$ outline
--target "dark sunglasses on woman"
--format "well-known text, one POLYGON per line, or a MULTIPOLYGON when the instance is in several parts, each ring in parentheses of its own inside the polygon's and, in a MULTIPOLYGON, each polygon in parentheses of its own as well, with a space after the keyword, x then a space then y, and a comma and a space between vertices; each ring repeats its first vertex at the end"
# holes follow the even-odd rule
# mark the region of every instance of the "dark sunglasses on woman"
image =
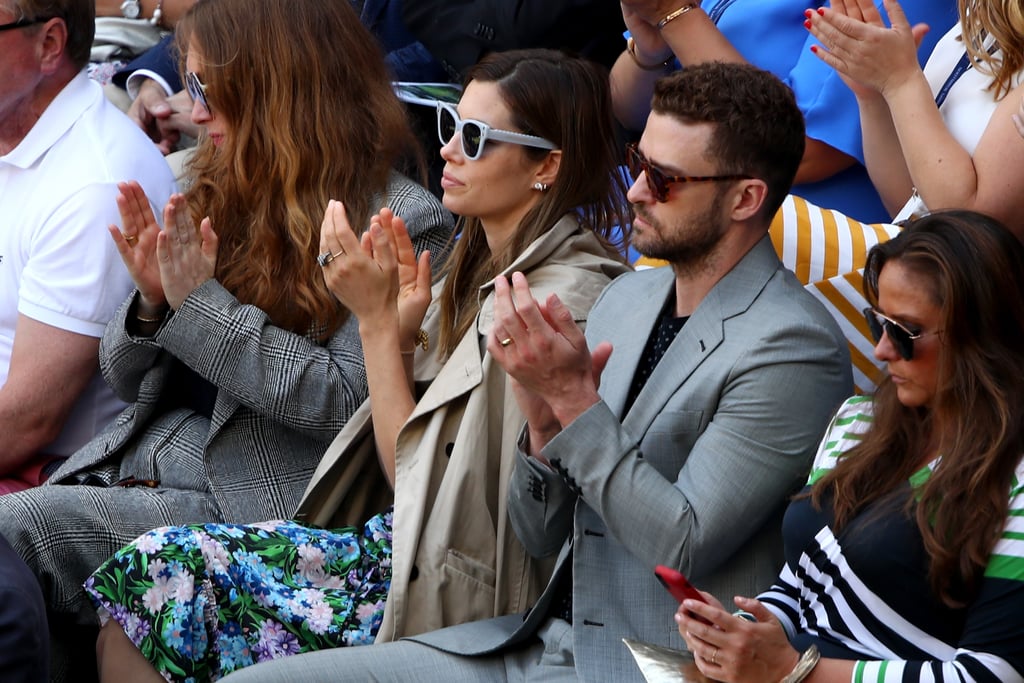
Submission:
POLYGON ((939 331, 925 333, 918 330, 914 330, 904 324, 890 318, 872 307, 868 307, 862 311, 867 321, 872 337, 876 344, 880 341, 884 332, 888 337, 893 346, 902 358, 907 361, 912 360, 915 341, 929 334, 935 334, 939 331))

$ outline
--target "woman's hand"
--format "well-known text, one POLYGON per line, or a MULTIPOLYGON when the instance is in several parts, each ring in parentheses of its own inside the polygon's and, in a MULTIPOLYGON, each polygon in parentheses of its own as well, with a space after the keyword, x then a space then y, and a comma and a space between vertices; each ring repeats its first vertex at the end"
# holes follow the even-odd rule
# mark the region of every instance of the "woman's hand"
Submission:
POLYGON ((375 225, 380 227, 385 235, 389 237, 397 262, 398 284, 397 302, 399 317, 399 337, 403 353, 414 351, 419 329, 432 298, 431 287, 430 252, 425 250, 417 260, 413 245, 403 220, 387 208, 382 208, 379 213, 371 218, 371 231, 375 225))
MULTIPOLYGON (((320 246, 321 253, 333 255, 323 266, 324 279, 329 289, 359 320, 361 329, 377 322, 398 325, 397 301, 399 290, 398 264, 391 238, 386 232, 382 221, 378 220, 359 239, 351 229, 343 203, 330 199, 321 227, 320 246)), ((389 228, 393 227, 393 222, 388 220, 389 228)))
POLYGON ((214 277, 217 257, 218 241, 208 217, 202 220, 198 234, 191 219, 183 194, 173 194, 164 210, 165 230, 159 234, 157 242, 157 253, 161 281, 167 302, 171 308, 177 310, 189 294, 200 285, 214 277))
POLYGON ((624 23, 633 39, 637 60, 644 64, 657 64, 663 62, 672 56, 672 51, 658 30, 655 23, 651 23, 638 11, 637 2, 629 0, 625 0, 620 3, 624 23))
POLYGON ((885 0, 884 5, 892 26, 887 28, 872 0, 832 0, 830 9, 822 8, 816 12, 807 10, 805 25, 824 48, 812 47, 813 53, 836 70, 858 97, 868 97, 875 93, 885 96, 921 73, 917 57, 917 48, 929 28, 924 24, 910 25, 897 0, 885 0))
POLYGON ((692 599, 684 600, 675 616, 680 633, 693 653, 698 668, 706 677, 729 683, 756 683, 781 680, 793 670, 801 656, 790 645, 782 627, 767 609, 756 599, 737 597, 735 605, 757 617, 757 622, 750 622, 727 613, 712 597, 707 604, 692 599), (711 624, 705 624, 690 613, 706 618, 711 624))
POLYGON ((120 230, 111 224, 108 229, 128 271, 139 291, 143 306, 149 311, 165 310, 167 303, 161 279, 156 249, 161 230, 144 192, 137 181, 118 183, 119 194, 116 200, 123 226, 120 230))

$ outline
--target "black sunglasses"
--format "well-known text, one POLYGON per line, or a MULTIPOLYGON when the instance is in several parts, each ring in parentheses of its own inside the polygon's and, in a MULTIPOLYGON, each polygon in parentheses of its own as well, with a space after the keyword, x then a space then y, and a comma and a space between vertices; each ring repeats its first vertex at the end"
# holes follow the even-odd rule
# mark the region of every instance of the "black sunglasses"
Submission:
POLYGON ((903 359, 908 361, 913 358, 914 342, 926 335, 919 330, 915 331, 903 324, 890 318, 873 308, 869 307, 862 310, 876 345, 880 341, 884 331, 896 350, 903 359))
POLYGON ((752 176, 739 174, 708 176, 677 176, 669 175, 655 165, 642 154, 634 142, 626 145, 627 154, 626 158, 627 167, 634 181, 643 173, 649 190, 659 204, 667 201, 671 184, 694 182, 745 180, 752 179, 752 176))
POLYGON ((558 149, 556 144, 544 138, 527 134, 493 128, 483 122, 472 119, 461 119, 453 106, 438 101, 437 106, 437 130, 440 143, 445 146, 456 134, 461 133, 460 139, 463 155, 470 160, 480 159, 487 140, 505 142, 535 148, 551 150, 558 149))
POLYGON ((18 29, 46 22, 55 17, 40 17, 35 19, 23 19, 5 24, 0 25, 0 32, 10 30, 18 29))

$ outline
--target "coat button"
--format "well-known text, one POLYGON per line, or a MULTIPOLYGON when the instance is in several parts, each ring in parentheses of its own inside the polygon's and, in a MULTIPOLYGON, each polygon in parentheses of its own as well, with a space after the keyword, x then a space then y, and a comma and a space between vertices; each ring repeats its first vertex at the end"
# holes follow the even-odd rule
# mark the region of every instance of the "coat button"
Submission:
POLYGON ((444 446, 445 455, 450 458, 452 455, 454 448, 454 442, 449 442, 444 446))
POLYGON ((410 573, 410 581, 415 581, 419 575, 419 570, 417 565, 413 565, 412 569, 410 573))

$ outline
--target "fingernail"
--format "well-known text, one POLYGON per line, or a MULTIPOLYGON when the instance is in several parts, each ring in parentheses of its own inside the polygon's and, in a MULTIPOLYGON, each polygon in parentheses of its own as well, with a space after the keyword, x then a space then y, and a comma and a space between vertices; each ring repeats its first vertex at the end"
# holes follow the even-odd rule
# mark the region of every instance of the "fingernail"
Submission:
POLYGON ((820 16, 824 16, 825 13, 825 9, 823 8, 819 8, 818 7, 817 12, 819 15, 820 16))
POLYGON ((817 54, 818 50, 818 46, 814 45, 813 44, 810 48, 811 52, 817 54))
POLYGON ((677 612, 677 613, 674 614, 674 619, 677 623, 681 623, 683 618, 681 614, 677 612))
POLYGON ((812 25, 810 21, 811 20, 805 20, 803 23, 803 24, 806 29, 810 29, 812 25))
POLYGON ((810 9, 806 9, 804 12, 804 16, 808 18, 810 18, 812 15, 812 10, 810 9))
POLYGON ((560 299, 554 292, 551 296, 551 305, 557 307, 563 306, 560 299))

